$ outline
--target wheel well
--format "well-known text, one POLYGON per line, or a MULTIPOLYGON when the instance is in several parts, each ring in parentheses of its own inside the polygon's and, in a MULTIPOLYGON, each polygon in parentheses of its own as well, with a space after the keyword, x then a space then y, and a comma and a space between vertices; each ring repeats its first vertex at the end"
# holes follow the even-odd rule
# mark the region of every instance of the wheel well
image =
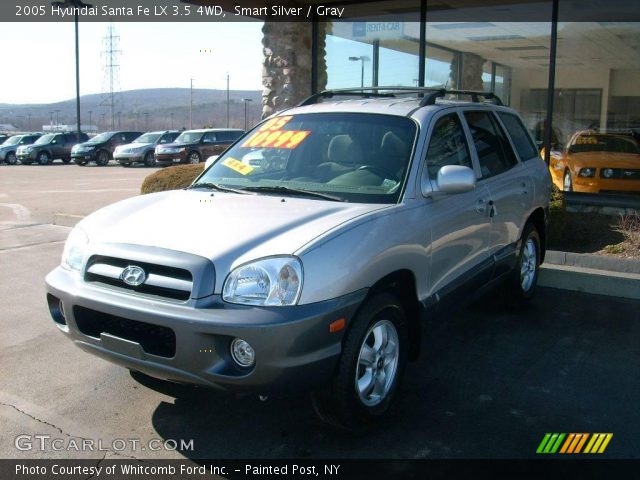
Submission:
POLYGON ((532 212, 527 221, 527 223, 532 223, 536 228, 540 237, 541 249, 541 264, 544 260, 546 251, 547 231, 546 225, 547 225, 545 212, 543 208, 539 208, 532 212))
POLYGON ((385 291, 390 292, 397 296, 404 308, 408 325, 409 349, 409 360, 417 360, 420 351, 421 341, 421 326, 422 306, 417 297, 416 283, 414 273, 408 270, 399 270, 384 277, 375 283, 370 290, 368 297, 380 292, 385 291))

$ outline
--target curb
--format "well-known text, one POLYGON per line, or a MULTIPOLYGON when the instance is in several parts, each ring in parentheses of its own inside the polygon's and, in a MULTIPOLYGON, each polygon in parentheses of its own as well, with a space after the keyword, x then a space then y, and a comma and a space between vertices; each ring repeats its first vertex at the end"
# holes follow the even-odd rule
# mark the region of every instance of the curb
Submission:
POLYGON ((539 286, 548 287, 595 294, 634 299, 640 299, 640 261, 633 259, 625 259, 567 252, 547 251, 544 264, 540 266, 539 286))
POLYGON ((55 225, 69 227, 74 227, 78 222, 84 218, 83 216, 79 215, 65 214, 61 213, 57 213, 54 215, 53 224, 55 225))

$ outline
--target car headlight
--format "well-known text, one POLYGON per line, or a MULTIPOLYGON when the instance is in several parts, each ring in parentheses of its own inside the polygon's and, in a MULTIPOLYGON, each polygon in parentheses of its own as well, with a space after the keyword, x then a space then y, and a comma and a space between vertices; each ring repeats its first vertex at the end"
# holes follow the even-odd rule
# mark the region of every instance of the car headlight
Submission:
POLYGON ((610 168, 607 168, 603 170, 602 175, 605 178, 612 178, 614 175, 614 170, 610 168))
POLYGON ((28 147, 24 150, 28 153, 29 152, 31 152, 35 149, 32 147, 28 147))
POLYGON ((595 173, 596 169, 594 168, 589 167, 580 169, 578 176, 588 178, 596 176, 595 175, 595 173))
POLYGON ((63 252, 61 264, 65 268, 79 272, 81 270, 85 257, 89 240, 87 234, 82 230, 76 227, 72 231, 67 239, 63 252))
POLYGON ((295 305, 299 299, 302 287, 302 265, 298 257, 288 256, 270 257, 245 264, 233 270, 226 279, 223 289, 223 300, 232 303, 263 306, 280 306, 295 305))

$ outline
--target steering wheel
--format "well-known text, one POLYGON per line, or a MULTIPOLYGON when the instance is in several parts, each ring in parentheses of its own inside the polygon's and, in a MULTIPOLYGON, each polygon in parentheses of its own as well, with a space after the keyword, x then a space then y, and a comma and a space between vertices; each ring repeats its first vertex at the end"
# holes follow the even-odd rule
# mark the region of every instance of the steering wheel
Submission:
POLYGON ((382 177, 384 179, 389 179, 397 181, 396 175, 389 171, 379 166, 375 165, 364 165, 360 167, 359 166, 358 170, 370 171, 378 176, 382 177))

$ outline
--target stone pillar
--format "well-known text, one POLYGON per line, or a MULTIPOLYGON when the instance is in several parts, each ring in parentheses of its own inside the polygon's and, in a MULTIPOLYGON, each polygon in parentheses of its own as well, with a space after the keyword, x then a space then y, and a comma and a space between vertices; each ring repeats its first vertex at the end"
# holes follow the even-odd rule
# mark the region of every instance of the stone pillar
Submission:
POLYGON ((468 90, 483 91, 484 89, 482 78, 483 70, 485 59, 474 53, 460 52, 460 63, 456 57, 452 62, 451 67, 451 84, 453 89, 468 90), (458 68, 461 64, 461 75, 458 75, 458 68), (460 77, 460 83, 458 86, 458 77, 460 77))
POLYGON ((293 106, 311 94, 311 59, 312 31, 311 24, 307 22, 277 22, 265 21, 262 31, 263 55, 264 53, 262 80, 263 85, 262 102, 264 118, 280 110, 293 106))

